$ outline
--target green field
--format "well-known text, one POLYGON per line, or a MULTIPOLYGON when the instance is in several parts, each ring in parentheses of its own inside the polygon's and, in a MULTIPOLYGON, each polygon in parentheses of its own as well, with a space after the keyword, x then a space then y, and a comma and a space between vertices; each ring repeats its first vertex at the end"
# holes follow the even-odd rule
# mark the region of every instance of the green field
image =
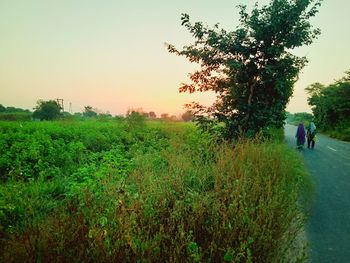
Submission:
POLYGON ((211 262, 229 261, 234 262, 291 262, 304 256, 303 244, 300 239, 304 221, 301 207, 307 179, 301 159, 280 140, 264 140, 260 137, 253 140, 243 140, 233 143, 219 142, 209 135, 201 132, 192 124, 180 122, 142 121, 121 118, 117 120, 101 121, 12 122, 0 122, 0 258, 5 262, 211 262))

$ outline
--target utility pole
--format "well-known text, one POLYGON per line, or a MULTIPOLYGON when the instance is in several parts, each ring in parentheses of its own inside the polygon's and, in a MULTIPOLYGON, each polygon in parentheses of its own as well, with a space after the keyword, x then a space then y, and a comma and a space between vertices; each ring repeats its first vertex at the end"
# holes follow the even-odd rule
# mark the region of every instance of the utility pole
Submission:
POLYGON ((64 105, 63 101, 65 100, 57 98, 56 100, 61 109, 62 112, 64 112, 64 105))

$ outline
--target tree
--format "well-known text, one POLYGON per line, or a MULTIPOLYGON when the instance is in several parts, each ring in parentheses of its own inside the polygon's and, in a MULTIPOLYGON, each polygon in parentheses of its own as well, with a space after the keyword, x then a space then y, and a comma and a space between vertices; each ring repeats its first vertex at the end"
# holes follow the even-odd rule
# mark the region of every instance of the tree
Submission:
POLYGON ((308 102, 312 109, 315 119, 316 125, 320 128, 324 130, 328 130, 333 129, 337 127, 342 129, 350 126, 350 71, 346 71, 346 76, 337 81, 329 86, 325 86, 319 83, 315 83, 310 85, 305 89, 309 95, 308 102))
POLYGON ((150 112, 149 113, 149 118, 154 119, 158 118, 157 117, 156 113, 152 111, 150 112))
POLYGON ((0 105, 0 112, 6 112, 6 107, 4 107, 1 103, 0 105))
POLYGON ((194 116, 192 112, 188 110, 186 112, 181 115, 182 120, 186 122, 192 121, 194 118, 194 116))
POLYGON ((201 69, 189 75, 192 83, 183 85, 179 88, 179 92, 197 92, 214 91, 217 95, 216 102, 210 107, 204 107, 195 102, 188 106, 194 111, 197 120, 204 120, 205 124, 223 122, 225 125, 223 129, 223 135, 228 138, 236 137, 239 132, 247 134, 254 134, 261 129, 270 126, 282 127, 285 117, 285 108, 292 94, 294 84, 301 69, 307 62, 306 57, 298 57, 290 53, 293 48, 311 44, 314 38, 321 33, 319 29, 313 29, 308 20, 317 13, 321 0, 271 0, 270 4, 260 7, 256 4, 249 15, 245 5, 238 6, 240 16, 239 25, 235 31, 228 31, 219 28, 218 23, 211 29, 198 22, 192 24, 188 14, 182 14, 182 23, 196 40, 192 45, 185 46, 180 51, 172 45, 168 45, 168 51, 187 58, 192 62, 200 63, 201 69))
POLYGON ((165 120, 169 119, 169 114, 167 113, 162 113, 161 115, 161 119, 165 120))
POLYGON ((85 106, 84 109, 83 115, 86 117, 95 117, 97 116, 97 112, 94 110, 92 106, 85 106))
POLYGON ((144 114, 138 111, 132 111, 128 112, 126 119, 128 126, 129 129, 140 127, 144 126, 145 124, 145 120, 146 118, 144 114))
POLYGON ((37 103, 36 107, 34 108, 33 117, 42 120, 52 120, 58 118, 61 114, 61 108, 57 101, 53 100, 46 101, 42 100, 38 100, 37 103))
POLYGON ((305 90, 311 97, 307 99, 310 99, 312 97, 316 97, 320 96, 322 90, 325 86, 322 84, 318 82, 314 83, 305 88, 305 90))
POLYGON ((142 108, 133 109, 135 108, 129 108, 127 111, 126 115, 127 117, 132 114, 135 113, 137 113, 145 118, 149 118, 150 117, 149 113, 145 112, 142 108))
POLYGON ((304 123, 304 125, 309 125, 307 124, 314 120, 312 119, 314 118, 312 114, 310 113, 304 112, 300 112, 292 114, 293 113, 286 112, 287 118, 286 117, 287 123, 289 123, 294 125, 298 125, 300 123, 304 123))

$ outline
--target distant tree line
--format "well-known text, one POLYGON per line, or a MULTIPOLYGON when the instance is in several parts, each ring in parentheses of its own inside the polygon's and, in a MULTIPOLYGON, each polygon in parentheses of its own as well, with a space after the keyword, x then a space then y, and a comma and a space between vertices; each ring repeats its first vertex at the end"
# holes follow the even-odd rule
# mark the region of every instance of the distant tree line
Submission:
MULTIPOLYGON (((12 107, 6 107, 0 104, 0 120, 7 120, 14 121, 18 120, 22 121, 37 120, 44 120, 48 121, 52 120, 72 118, 82 119, 87 118, 96 118, 103 119, 114 118, 108 111, 104 113, 97 109, 89 105, 84 107, 83 112, 77 112, 72 115, 72 114, 68 112, 64 112, 60 104, 55 100, 38 100, 32 112, 30 110, 12 107)), ((175 115, 171 115, 167 113, 162 113, 158 119, 154 111, 146 112, 141 108, 127 110, 126 117, 132 116, 132 119, 142 118, 145 119, 157 119, 168 121, 176 121, 181 120, 186 121, 192 121, 194 117, 191 111, 184 112, 181 116, 177 117, 175 115)), ((123 118, 123 116, 114 116, 117 118, 123 118)))
POLYGON ((304 123, 307 126, 313 119, 313 115, 310 113, 305 112, 293 113, 295 114, 287 112, 286 115, 286 122, 290 124, 297 125, 300 123, 304 123))
POLYGON ((127 117, 132 115, 136 115, 137 114, 147 119, 158 119, 162 120, 167 121, 174 121, 181 120, 187 122, 194 120, 194 114, 189 110, 186 111, 178 117, 174 115, 171 115, 167 113, 163 113, 159 115, 161 116, 158 118, 157 117, 156 113, 152 111, 148 112, 144 112, 142 108, 138 108, 136 109, 128 109, 127 113, 126 114, 127 117))
POLYGON ((14 113, 21 112, 30 113, 30 111, 26 109, 19 108, 13 107, 12 106, 6 107, 1 104, 0 105, 0 113, 14 113))
POLYGON ((13 107, 12 106, 6 107, 1 104, 0 105, 0 120, 5 120, 10 121, 19 120, 24 121, 31 120, 32 113, 29 111, 30 110, 13 107))

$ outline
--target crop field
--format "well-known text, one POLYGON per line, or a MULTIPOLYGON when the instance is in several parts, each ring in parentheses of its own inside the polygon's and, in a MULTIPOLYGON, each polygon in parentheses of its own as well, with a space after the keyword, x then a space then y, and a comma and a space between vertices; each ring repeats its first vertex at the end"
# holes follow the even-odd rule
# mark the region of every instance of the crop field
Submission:
POLYGON ((0 260, 4 262, 227 262, 273 262, 302 260, 304 252, 299 240, 304 225, 303 206, 307 177, 300 158, 281 141, 264 139, 260 137, 250 140, 239 140, 234 143, 220 142, 208 134, 201 132, 192 123, 132 120, 131 119, 42 122, 0 122, 0 260))

